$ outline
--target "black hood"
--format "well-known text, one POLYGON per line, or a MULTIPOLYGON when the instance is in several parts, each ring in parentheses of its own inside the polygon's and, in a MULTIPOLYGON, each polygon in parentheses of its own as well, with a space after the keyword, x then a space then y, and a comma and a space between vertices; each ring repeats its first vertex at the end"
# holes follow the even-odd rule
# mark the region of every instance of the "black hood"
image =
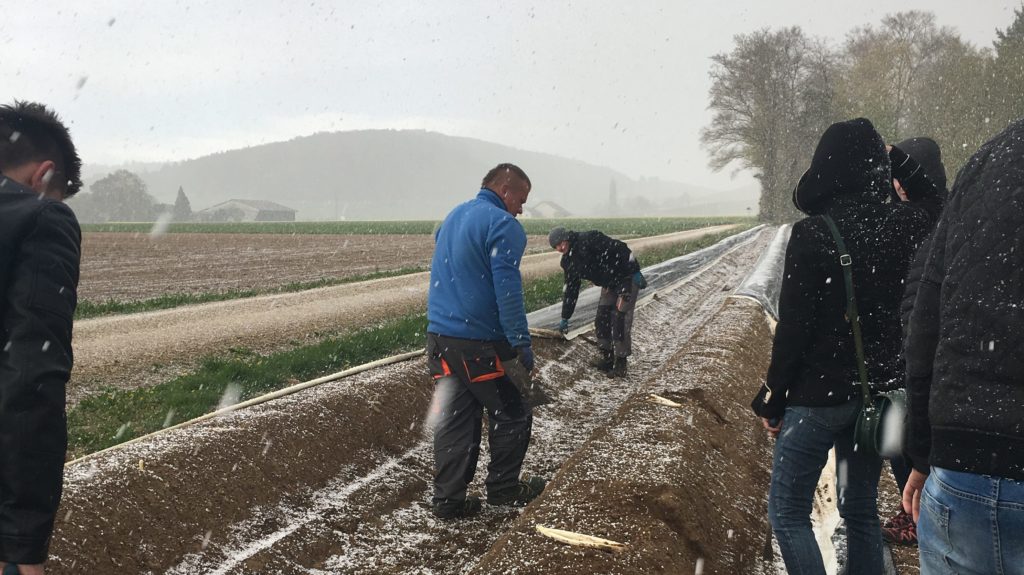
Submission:
POLYGON ((793 193, 793 201, 798 210, 809 215, 823 214, 834 203, 881 203, 885 201, 892 186, 890 164, 883 140, 869 120, 862 118, 832 124, 821 137, 816 148, 809 168, 803 175, 793 193))
POLYGON ((947 197, 947 179, 945 167, 942 161, 941 151, 937 143, 930 138, 924 137, 906 139, 895 145, 919 163, 927 176, 933 182, 943 198, 947 197))

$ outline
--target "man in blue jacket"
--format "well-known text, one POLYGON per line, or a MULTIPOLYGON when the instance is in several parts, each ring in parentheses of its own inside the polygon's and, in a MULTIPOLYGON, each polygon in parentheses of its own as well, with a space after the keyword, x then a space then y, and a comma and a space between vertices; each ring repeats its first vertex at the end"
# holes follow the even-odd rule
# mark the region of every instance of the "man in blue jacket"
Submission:
POLYGON ((532 184, 523 170, 512 164, 500 164, 487 173, 477 197, 452 209, 436 233, 428 299, 428 366, 436 384, 430 419, 434 426, 434 450, 435 454, 433 512, 438 518, 449 519, 472 516, 481 510, 480 499, 465 494, 475 473, 481 441, 482 409, 487 409, 490 461, 486 483, 488 505, 524 506, 542 491, 545 483, 539 478, 520 480, 520 472, 531 435, 532 408, 505 370, 516 359, 528 370, 533 370, 534 358, 527 324, 519 266, 528 238, 515 216, 521 214, 532 184))
POLYGON ((81 233, 74 213, 62 202, 80 189, 80 162, 66 127, 54 113, 38 103, 16 102, 11 106, 0 106, 0 342, 0 444, 0 569, 31 575, 42 575, 61 493, 66 446, 65 389, 72 367, 71 335, 79 271, 81 233))

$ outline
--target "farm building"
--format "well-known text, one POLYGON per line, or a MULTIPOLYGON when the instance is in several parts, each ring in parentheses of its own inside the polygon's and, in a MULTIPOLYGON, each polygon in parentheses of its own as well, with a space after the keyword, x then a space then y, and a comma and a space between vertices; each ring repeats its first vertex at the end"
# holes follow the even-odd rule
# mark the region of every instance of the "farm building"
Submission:
POLYGON ((543 201, 533 206, 523 206, 524 216, 532 218, 562 218, 569 217, 572 215, 560 205, 552 201, 543 201))
POLYGON ((259 200, 232 199, 197 212, 197 218, 201 221, 295 221, 296 210, 271 201, 259 200))

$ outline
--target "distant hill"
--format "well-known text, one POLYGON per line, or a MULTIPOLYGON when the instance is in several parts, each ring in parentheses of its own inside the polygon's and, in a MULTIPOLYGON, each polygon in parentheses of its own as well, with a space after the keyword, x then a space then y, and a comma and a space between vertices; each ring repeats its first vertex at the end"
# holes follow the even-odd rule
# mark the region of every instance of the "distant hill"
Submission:
MULTIPOLYGON (((530 202, 554 201, 574 216, 635 215, 740 215, 757 206, 756 190, 743 191, 750 200, 707 202, 721 192, 655 179, 634 180, 611 169, 552 155, 525 151, 484 141, 416 130, 372 130, 324 133, 210 155, 139 172, 154 197, 160 202, 172 203, 178 188, 182 187, 196 211, 233 198, 274 201, 297 209, 299 220, 362 219, 438 219, 457 203, 473 196, 487 170, 500 162, 513 162, 524 168, 534 184, 530 202)), ((90 175, 101 178, 100 170, 94 169, 90 175)))

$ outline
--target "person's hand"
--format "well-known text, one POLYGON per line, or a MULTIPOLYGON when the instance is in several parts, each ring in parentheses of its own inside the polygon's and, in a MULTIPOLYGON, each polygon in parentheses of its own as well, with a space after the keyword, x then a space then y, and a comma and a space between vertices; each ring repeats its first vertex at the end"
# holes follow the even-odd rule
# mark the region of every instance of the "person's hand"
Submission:
POLYGON ((566 318, 562 318, 559 325, 558 329, 560 333, 565 334, 569 331, 569 320, 566 318))
POLYGON ((531 345, 526 345, 517 348, 518 357, 520 362, 528 371, 532 371, 535 366, 535 358, 531 345))
POLYGON ((915 469, 913 469, 906 483, 902 496, 902 505, 905 512, 911 514, 915 523, 919 520, 921 494, 928 476, 915 469))
POLYGON ((8 572, 17 573, 21 575, 44 575, 44 569, 43 564, 37 564, 25 565, 25 564, 17 566, 0 562, 0 571, 2 571, 2 575, 7 575, 8 572))
POLYGON ((637 288, 643 289, 647 287, 647 282, 641 271, 638 271, 633 274, 632 279, 633 283, 639 287, 637 288))
POLYGON ((771 418, 771 419, 761 417, 763 426, 768 432, 770 437, 775 438, 781 430, 782 422, 782 418, 771 418))

